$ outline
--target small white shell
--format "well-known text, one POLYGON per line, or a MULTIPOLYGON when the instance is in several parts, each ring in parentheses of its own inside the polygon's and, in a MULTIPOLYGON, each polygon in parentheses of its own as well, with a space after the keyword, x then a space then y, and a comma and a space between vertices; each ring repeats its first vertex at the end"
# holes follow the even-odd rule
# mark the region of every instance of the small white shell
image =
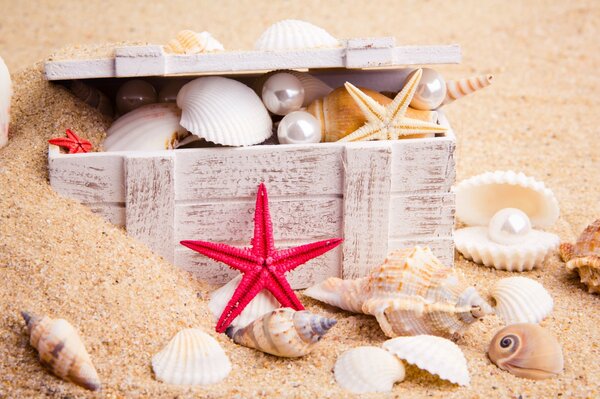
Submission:
POLYGON ((343 388, 353 393, 388 392, 392 390, 394 383, 402 381, 405 376, 405 369, 400 360, 388 352, 378 347, 366 346, 351 349, 340 355, 336 362, 334 369, 334 375, 337 383, 343 388))
MULTIPOLYGON (((232 322, 231 326, 235 328, 242 328, 266 314, 280 307, 280 305, 270 292, 266 290, 261 290, 250 302, 244 309, 232 322)), ((209 309, 217 321, 221 315, 227 304, 233 295, 243 276, 241 275, 231 280, 226 284, 210 294, 210 300, 208 305, 209 309)))
POLYGON ((114 122, 107 132, 107 137, 103 144, 104 151, 121 151, 162 150, 175 148, 180 140, 187 134, 186 129, 179 125, 180 111, 174 103, 158 103, 145 105, 125 114, 114 122))
POLYGON ((10 119, 10 109, 12 93, 12 84, 9 71, 2 58, 0 56, 0 148, 4 147, 8 141, 8 131, 10 119))
POLYGON ((492 297, 496 300, 495 313, 503 319, 506 325, 522 323, 538 323, 544 319, 553 309, 553 299, 544 287, 536 281, 525 277, 511 277, 502 279, 496 283, 492 291, 492 297))
POLYGON ((456 230, 454 234, 454 240, 456 248, 464 257, 478 263, 501 270, 516 271, 527 271, 541 265, 548 254, 556 249, 559 244, 559 237, 554 234, 532 229, 525 239, 520 243, 512 245, 504 245, 493 242, 488 237, 488 227, 477 226, 464 228, 456 230))
POLYGON ((252 89, 235 80, 221 77, 202 77, 189 82, 181 88, 177 97, 177 105, 183 110, 180 124, 195 135, 213 143, 232 146, 243 146, 261 143, 272 135, 272 121, 261 100, 252 89))
POLYGON ((204 385, 218 383, 226 377, 231 370, 231 364, 227 356, 217 341, 212 337, 198 329, 189 328, 183 330, 176 334, 162 351, 152 357, 152 367, 157 380, 176 385, 204 385))
POLYGON ((183 30, 178 33, 175 39, 170 40, 168 44, 164 47, 167 52, 178 54, 195 54, 219 51, 223 51, 224 49, 223 45, 217 40, 207 31, 200 32, 196 32, 189 30, 183 30))
POLYGON ((330 48, 340 46, 339 41, 323 29, 305 21, 289 19, 283 20, 272 25, 260 36, 255 45, 255 50, 269 51, 316 48, 330 48))
POLYGON ((536 180, 521 173, 516 173, 512 171, 487 172, 470 178, 461 182, 455 187, 456 201, 456 217, 469 225, 476 226, 487 225, 495 213, 504 208, 518 208, 528 215, 533 227, 545 227, 552 226, 558 218, 559 214, 558 202, 551 190, 545 187, 544 183, 536 180))
POLYGON ((462 351, 456 344, 449 340, 444 338, 430 335, 419 335, 410 337, 399 337, 384 342, 383 348, 409 363, 438 376, 443 379, 459 385, 466 386, 470 384, 470 379, 467 362, 462 351))

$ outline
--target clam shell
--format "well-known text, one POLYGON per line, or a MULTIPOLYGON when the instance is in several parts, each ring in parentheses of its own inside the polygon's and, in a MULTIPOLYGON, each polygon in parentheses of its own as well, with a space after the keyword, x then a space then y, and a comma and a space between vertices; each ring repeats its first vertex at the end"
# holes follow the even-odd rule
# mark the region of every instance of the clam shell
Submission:
POLYGON ((261 143, 272 135, 272 121, 260 98, 250 88, 239 82, 231 79, 220 77, 202 77, 189 82, 181 88, 177 97, 177 104, 182 110, 181 125, 195 135, 213 143, 232 146, 243 146, 261 143))
POLYGON ((403 360, 420 368, 438 376, 443 379, 459 385, 466 386, 470 384, 470 379, 467 362, 461 349, 454 343, 446 339, 440 337, 428 335, 420 335, 412 337, 399 337, 384 342, 383 348, 403 360))
POLYGON ((336 324, 336 320, 324 317, 305 311, 296 311, 290 308, 280 308, 267 313, 244 328, 240 329, 230 326, 226 332, 235 343, 281 357, 298 357, 306 355, 313 350, 316 343, 336 324))
POLYGON ((69 82, 68 86, 71 92, 78 98, 93 108, 97 110, 106 116, 111 117, 113 116, 114 112, 112 104, 109 98, 101 91, 79 80, 74 80, 69 82))
POLYGON ((54 374, 62 379, 69 381, 92 391, 100 389, 100 380, 88 353, 78 333, 70 323, 63 319, 52 319, 46 316, 40 317, 22 311, 30 336, 30 344, 38 351, 40 362, 54 374))
MULTIPOLYGON (((239 315, 232 321, 231 326, 237 328, 242 328, 264 315, 280 307, 280 304, 270 292, 266 290, 262 290, 253 298, 239 315)), ((210 300, 208 306, 216 321, 218 320, 229 301, 232 297, 243 276, 241 274, 226 284, 210 294, 210 300)))
POLYGON ((521 210, 529 216, 533 227, 550 227, 558 220, 559 212, 558 202, 551 190, 545 187, 544 183, 536 180, 521 173, 516 173, 512 171, 488 172, 466 179, 455 187, 456 201, 456 217, 469 225, 476 226, 486 226, 497 211, 506 208, 516 208, 521 210))
POLYGON ((386 392, 390 392, 396 382, 401 382, 405 376, 405 370, 404 366, 399 359, 385 350, 377 347, 369 346, 364 346, 348 350, 339 356, 334 367, 334 375, 337 383, 343 388, 353 393, 386 392))
POLYGON ((496 283, 492 291, 492 297, 496 300, 495 313, 502 318, 507 325, 521 323, 538 323, 544 319, 553 310, 553 299, 543 286, 536 281, 525 277, 511 277, 502 279, 496 283))
POLYGON ((442 104, 445 105, 453 102, 454 101, 491 85, 493 78, 489 73, 488 75, 483 75, 457 80, 451 80, 446 82, 446 87, 447 89, 446 96, 442 104))
POLYGON ((176 334, 162 351, 152 357, 152 367, 157 380, 170 384, 183 385, 205 385, 217 383, 225 379, 231 370, 231 364, 227 356, 219 344, 214 338, 198 329, 191 328, 180 331, 176 334))
POLYGON ((581 234, 575 245, 564 243, 560 245, 560 256, 566 263, 567 270, 577 270, 581 280, 588 288, 588 292, 593 293, 600 293, 600 218, 587 227, 581 234))
POLYGON ((208 32, 205 31, 201 32, 196 32, 189 30, 183 30, 178 33, 175 39, 170 40, 168 44, 164 47, 166 52, 178 54, 195 54, 219 51, 223 51, 224 49, 223 45, 208 32))
POLYGON ((547 256, 559 245, 559 237, 553 234, 532 229, 522 242, 511 245, 501 245, 489 239, 487 227, 476 226, 459 229, 454 232, 455 247, 465 258, 486 266, 493 267, 499 270, 518 271, 527 271, 542 265, 547 256))
POLYGON ((187 133, 186 129, 179 125, 179 120, 181 112, 175 104, 170 103, 146 104, 118 118, 107 131, 107 137, 103 144, 105 151, 126 151, 161 150, 176 148, 179 140, 181 140, 187 133))
POLYGON ((287 19, 278 22, 272 25, 265 31, 262 34, 256 42, 254 46, 256 50, 265 51, 291 50, 298 49, 327 48, 340 47, 339 41, 323 29, 307 22, 299 20, 287 19))
POLYGON ((12 83, 9 71, 1 56, 0 59, 0 148, 4 147, 8 141, 8 132, 10 120, 10 109, 12 93, 12 83))
POLYGON ((253 84, 254 91, 261 97, 262 88, 267 79, 271 76, 278 73, 287 73, 296 77, 301 83, 304 89, 304 98, 303 107, 307 107, 312 102, 329 94, 333 89, 324 82, 308 73, 291 70, 276 70, 263 75, 256 79, 253 84))

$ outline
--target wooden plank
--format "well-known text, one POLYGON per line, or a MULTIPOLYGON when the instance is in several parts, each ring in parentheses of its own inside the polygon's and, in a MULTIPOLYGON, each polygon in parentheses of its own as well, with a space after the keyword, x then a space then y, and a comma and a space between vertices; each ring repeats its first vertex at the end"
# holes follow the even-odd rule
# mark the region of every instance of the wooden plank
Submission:
POLYGON ((156 45, 149 45, 147 46, 137 46, 119 47, 115 49, 115 72, 118 77, 133 77, 155 75, 164 75, 166 72, 166 65, 162 46, 156 45))
POLYGON ((454 242, 452 236, 448 237, 421 237, 417 238, 395 239, 390 240, 388 244, 389 250, 390 252, 396 249, 418 246, 426 246, 430 247, 432 251, 444 265, 453 266, 454 264, 454 242))
POLYGON ((90 208, 92 212, 97 213, 109 222, 119 227, 125 227, 126 216, 125 213, 125 203, 100 203, 98 204, 85 204, 90 208))
MULTIPOLYGON (((176 243, 182 240, 206 240, 224 242, 249 242, 253 232, 253 223, 255 200, 236 201, 196 204, 177 204, 175 208, 175 218, 177 222, 175 236, 176 243)), ((315 198, 289 199, 270 197, 269 204, 273 222, 274 236, 276 240, 286 240, 301 239, 317 241, 323 239, 342 236, 342 199, 334 197, 330 198, 315 198)))
POLYGON ((71 198, 83 203, 116 203, 125 201, 123 162, 123 155, 105 152, 82 154, 60 154, 58 147, 50 145, 48 163, 50 185, 57 192, 66 197, 71 198))
POLYGON ((454 224, 454 211, 455 207, 454 198, 454 193, 431 194, 426 193, 424 194, 405 195, 399 196, 392 194, 390 203, 389 224, 389 229, 390 239, 398 239, 410 237, 435 237, 448 236, 452 235, 454 224))
POLYGON ((345 64, 346 68, 382 67, 383 66, 393 65, 394 57, 395 38, 391 37, 385 37, 383 38, 372 38, 348 39, 346 47, 346 59, 345 64))
POLYGON ((45 76, 47 80, 61 80, 116 77, 115 62, 115 58, 101 58, 103 59, 79 60, 71 60, 49 61, 45 63, 45 76))
POLYGON ((341 195, 342 191, 343 172, 342 165, 343 144, 326 144, 298 146, 292 145, 259 146, 240 148, 219 148, 178 150, 176 160, 177 179, 176 184, 176 199, 199 201, 212 199, 254 198, 259 184, 264 181, 271 196, 341 195))
POLYGON ((343 270, 342 275, 344 279, 352 279, 364 276, 370 268, 384 260, 387 253, 389 219, 390 185, 392 160, 390 144, 385 142, 375 144, 365 145, 361 143, 352 143, 347 145, 345 153, 345 162, 346 170, 344 188, 344 233, 343 254, 343 270))
POLYGON ((126 229, 129 234, 144 243, 155 252, 172 262, 174 258, 174 180, 175 176, 174 169, 175 164, 174 159, 175 155, 171 152, 166 152, 159 154, 151 155, 143 154, 126 156, 126 179, 127 183, 126 208, 126 229))

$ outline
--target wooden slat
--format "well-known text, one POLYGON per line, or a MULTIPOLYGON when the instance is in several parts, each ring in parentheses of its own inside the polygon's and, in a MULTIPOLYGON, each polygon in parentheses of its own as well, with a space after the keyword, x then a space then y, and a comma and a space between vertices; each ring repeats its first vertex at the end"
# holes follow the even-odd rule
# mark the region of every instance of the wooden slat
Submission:
POLYGON ((426 193, 421 194, 397 196, 392 194, 390 206, 389 220, 389 226, 390 239, 400 239, 410 237, 432 237, 451 236, 454 225, 454 193, 435 194, 426 193))
POLYGON ((363 145, 359 143, 354 143, 347 145, 345 153, 345 162, 346 170, 344 188, 344 225, 343 264, 342 276, 346 279, 358 278, 364 276, 371 267, 380 263, 386 257, 388 238, 391 166, 392 166, 391 148, 388 143, 382 142, 377 144, 363 145))
POLYGON ((431 248, 433 252, 443 264, 450 266, 454 266, 454 242, 452 236, 448 237, 425 237, 401 239, 393 239, 389 241, 388 246, 390 252, 396 249, 418 246, 427 246, 431 248))
POLYGON ((75 79, 98 78, 107 78, 116 77, 115 62, 115 58, 101 58, 103 59, 80 60, 71 60, 49 61, 45 63, 45 75, 47 80, 64 80, 75 79))
POLYGON ((131 155, 126 158, 126 178, 127 184, 126 207, 126 227, 128 234, 138 239, 158 254, 172 262, 174 258, 174 180, 175 176, 174 169, 174 154, 170 151, 163 154, 151 156, 145 155, 131 155))
POLYGON ((100 204, 86 204, 91 210, 93 212, 98 214, 108 221, 108 222, 120 227, 125 227, 126 220, 125 209, 125 203, 102 203, 100 204))

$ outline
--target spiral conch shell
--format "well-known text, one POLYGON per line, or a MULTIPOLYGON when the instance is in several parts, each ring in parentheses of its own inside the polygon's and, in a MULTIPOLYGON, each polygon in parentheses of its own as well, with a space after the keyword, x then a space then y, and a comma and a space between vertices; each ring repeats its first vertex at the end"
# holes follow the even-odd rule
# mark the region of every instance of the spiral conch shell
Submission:
POLYGON ((268 313, 241 329, 230 327, 225 332, 235 343, 281 357, 298 357, 306 355, 313 350, 316 343, 336 324, 336 320, 313 314, 307 311, 296 311, 290 308, 280 308, 268 313))
POLYGON ((565 263, 568 270, 576 270, 579 274, 581 282, 587 286, 590 293, 600 293, 600 218, 586 228, 579 237, 575 245, 568 243, 562 243, 559 248, 560 256, 565 263))
POLYGON ((12 83, 8 69, 1 57, 0 58, 0 148, 4 147, 8 141, 8 131, 10 119, 10 109, 12 93, 12 83))
POLYGON ((561 346, 553 335, 543 328, 536 324, 523 323, 510 325, 497 332, 489 345, 488 354, 490 360, 500 368, 507 371, 519 377, 533 379, 544 379, 553 377, 561 373, 564 365, 564 361, 561 346))
POLYGON ((168 44, 164 47, 166 52, 178 54, 194 54, 219 51, 223 51, 224 49, 223 45, 208 32, 204 31, 199 33, 189 30, 183 30, 178 33, 175 39, 170 40, 168 44))
POLYGON ((82 341, 74 327, 64 319, 52 319, 46 316, 40 317, 25 312, 21 312, 26 323, 30 336, 30 344, 38 351, 40 362, 54 374, 62 379, 69 381, 92 391, 100 389, 101 384, 96 370, 82 341))
POLYGON ((445 105, 484 88, 492 84, 493 78, 489 73, 488 75, 484 75, 473 77, 457 80, 450 80, 446 82, 447 92, 446 97, 441 105, 445 105))
POLYGON ((417 247, 393 251, 386 259, 383 264, 373 269, 366 278, 345 281, 337 278, 331 278, 306 290, 304 294, 315 299, 334 305, 346 310, 374 315, 383 331, 388 336, 428 334, 449 337, 460 335, 474 322, 485 315, 493 312, 491 308, 480 296, 474 288, 462 284, 452 268, 443 265, 427 247, 417 247))

